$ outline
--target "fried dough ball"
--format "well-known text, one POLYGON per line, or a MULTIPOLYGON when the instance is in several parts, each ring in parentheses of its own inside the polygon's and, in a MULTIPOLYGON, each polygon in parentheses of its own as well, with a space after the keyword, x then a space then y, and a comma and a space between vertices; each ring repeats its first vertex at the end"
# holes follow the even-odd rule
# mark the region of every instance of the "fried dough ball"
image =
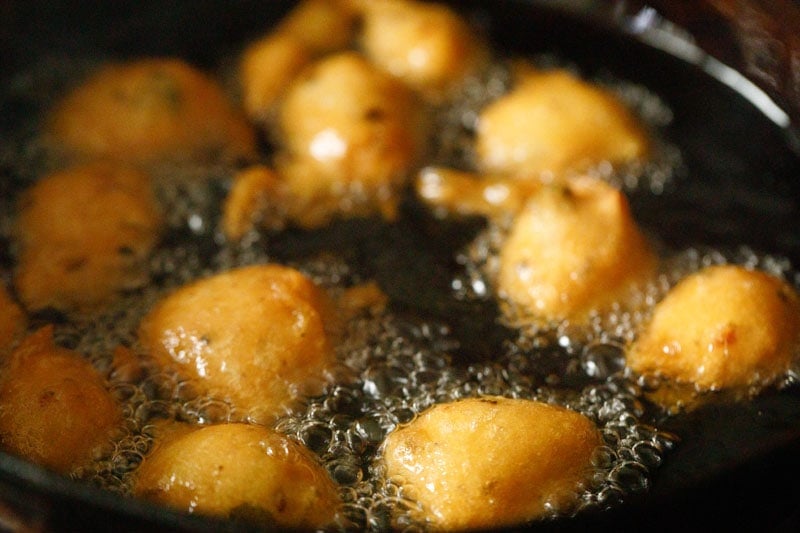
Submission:
POLYGON ((139 467, 133 492, 137 496, 187 512, 224 517, 244 517, 267 523, 270 527, 286 527, 308 529, 322 528, 333 521, 340 501, 335 483, 307 450, 285 436, 261 426, 234 423, 203 427, 195 430, 174 432, 157 445, 139 467))
POLYGON ((369 215, 378 212, 391 221, 396 215, 398 191, 405 186, 411 170, 420 154, 423 131, 421 110, 411 91, 395 78, 371 65, 366 59, 354 52, 346 52, 325 58, 309 67, 289 88, 279 112, 279 118, 282 149, 277 158, 277 169, 287 183, 291 200, 288 204, 291 219, 304 227, 317 227, 337 216, 348 217, 369 215))
POLYGON ((43 178, 25 192, 19 204, 15 230, 18 247, 18 264, 14 282, 21 301, 28 310, 35 311, 50 307, 64 311, 89 311, 109 303, 118 292, 139 287, 148 281, 145 268, 150 251, 157 241, 162 221, 149 176, 136 170, 106 163, 93 163, 53 173, 43 178))
POLYGON ((303 0, 283 19, 277 28, 277 32, 291 35, 301 40, 306 47, 316 53, 328 53, 343 49, 349 45, 355 32, 359 11, 356 0, 303 0))
POLYGON ((0 282, 0 355, 5 354, 23 335, 27 325, 27 318, 24 312, 11 297, 4 285, 0 282))
POLYGON ((232 107, 218 83, 193 67, 178 59, 146 59, 133 62, 107 65, 66 96, 54 109, 46 126, 47 139, 58 149, 78 158, 105 158, 136 163, 171 161, 208 163, 220 161, 227 162, 254 158, 256 151, 255 135, 243 116, 232 107))
POLYGON ((644 158, 648 151, 648 139, 646 133, 627 109, 612 94, 601 88, 585 82, 565 71, 557 71, 526 73, 513 90, 485 108, 479 115, 476 142, 476 150, 479 166, 486 172, 517 174, 537 174, 546 179, 558 179, 566 173, 585 171, 603 162, 615 164, 630 162, 644 158))
POLYGON ((438 530, 466 530, 510 526, 543 517, 549 513, 548 507, 553 506, 556 510, 575 501, 580 483, 587 479, 594 450, 603 442, 593 422, 579 413, 536 401, 495 397, 484 397, 436 405, 421 414, 412 422, 388 435, 382 449, 387 477, 396 479, 422 507, 422 518, 438 530))
POLYGON ((679 383, 689 384, 702 391, 747 387, 762 388, 786 373, 800 351, 800 300, 795 290, 787 283, 767 273, 733 265, 708 267, 687 277, 677 284, 656 307, 650 323, 632 346, 627 355, 627 365, 639 374, 661 376, 679 383))
POLYGON ((600 180, 586 177, 571 180, 562 185, 545 186, 530 198, 523 211, 517 216, 499 255, 500 264, 497 283, 500 296, 510 302, 521 321, 536 318, 547 320, 583 320, 591 310, 601 311, 616 301, 624 300, 628 292, 654 274, 657 264, 656 258, 632 217, 625 194, 600 180))
POLYGON ((110 444, 113 433, 120 427, 122 419, 121 408, 109 392, 101 375, 79 354, 54 344, 52 326, 47 326, 27 337, 11 355, 9 360, 0 371, 0 443, 3 449, 57 472, 65 474, 89 463, 110 444))
POLYGON ((394 75, 435 102, 445 96, 471 72, 475 70, 487 57, 485 48, 463 18, 451 8, 444 5, 404 0, 378 0, 364 3, 364 17, 361 44, 366 54, 372 62, 394 75))
POLYGON ((223 205, 222 212, 222 224, 223 232, 229 240, 238 240, 257 225, 272 229, 280 229, 284 224, 286 216, 285 211, 286 194, 285 185, 277 174, 266 166, 257 165, 243 170, 236 174, 232 188, 223 205))
POLYGON ((261 123, 266 122, 282 94, 293 79, 309 64, 321 55, 345 48, 352 41, 358 11, 350 0, 303 0, 281 22, 276 29, 248 46, 242 55, 240 66, 240 84, 242 92, 244 109, 251 120, 261 123))
POLYGON ((229 400, 238 411, 253 421, 270 422, 300 396, 319 393, 335 357, 327 330, 334 322, 327 297, 312 281, 296 270, 278 265, 258 265, 231 270, 184 286, 158 303, 143 320, 139 330, 140 341, 159 365, 193 381, 199 393, 229 400))
POLYGON ((266 122, 270 113, 290 82, 297 76, 300 71, 312 61, 313 54, 300 39, 290 34, 277 33, 269 35, 249 45, 243 53, 240 65, 240 83, 244 110, 252 121, 262 123, 266 122))

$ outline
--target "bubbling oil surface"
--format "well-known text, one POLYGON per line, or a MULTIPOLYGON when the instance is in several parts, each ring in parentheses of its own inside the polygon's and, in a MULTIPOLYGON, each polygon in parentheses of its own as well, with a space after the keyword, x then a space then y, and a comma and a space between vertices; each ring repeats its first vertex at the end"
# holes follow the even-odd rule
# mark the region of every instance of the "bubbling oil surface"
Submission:
MULTIPOLYGON (((662 251, 665 261, 657 281, 644 289, 635 307, 595 317, 588 326, 560 324, 510 330, 485 313, 467 319, 504 332, 488 351, 477 357, 463 357, 471 348, 455 326, 464 303, 490 304, 494 298, 491 277, 505 229, 500 225, 484 229, 467 246, 444 250, 435 260, 455 257, 444 293, 436 295, 444 310, 436 314, 390 304, 388 312, 360 315, 351 320, 338 347, 338 380, 279 419, 275 427, 312 450, 340 487, 343 504, 337 529, 378 531, 424 529, 406 512, 416 506, 400 487, 383 479, 379 448, 386 435, 436 403, 486 395, 526 398, 566 406, 588 416, 600 429, 604 444, 593 457, 593 472, 570 509, 551 508, 551 517, 609 508, 649 488, 656 470, 679 439, 655 427, 652 409, 643 398, 643 385, 625 371, 623 349, 667 290, 685 275, 709 264, 734 262, 764 269, 782 277, 790 277, 790 266, 780 259, 760 256, 746 248, 732 252, 713 250, 662 251)), ((151 285, 120 297, 114 306, 88 319, 61 319, 56 326, 56 341, 85 355, 109 377, 111 392, 123 405, 126 425, 111 454, 72 476, 124 496, 130 496, 136 469, 153 445, 155 423, 166 418, 200 424, 228 422, 240 416, 224 398, 199 397, 188 382, 150 368, 142 380, 131 383, 114 376, 111 355, 120 344, 141 352, 135 333, 141 319, 160 298, 192 280, 241 266, 276 261, 296 267, 334 293, 393 267, 390 260, 367 258, 357 250, 365 244, 357 223, 315 233, 275 234, 252 232, 236 245, 219 237, 219 209, 234 168, 161 168, 156 170, 157 192, 167 216, 167 231, 149 263, 151 285)), ((459 101, 433 112, 441 134, 431 156, 432 162, 464 167, 472 165, 471 138, 479 108, 509 90, 508 66, 500 64, 467 83, 459 101)), ((54 165, 35 137, 36 121, 20 129, 20 136, 4 140, 0 156, 16 180, 16 189, 3 192, 0 228, 5 243, 12 243, 13 196, 54 165)), ((657 195, 681 173, 680 153, 660 140, 654 161, 638 168, 596 170, 602 177, 627 190, 645 190, 657 195)), ((18 79, 5 91, 30 99, 43 112, 60 89, 74 83, 75 71, 86 72, 89 61, 68 72, 45 65, 18 79), (37 94, 26 93, 44 73, 55 77, 37 94)), ((655 131, 670 121, 670 110, 647 89, 618 80, 603 80, 655 131)), ((383 228, 367 237, 390 250, 409 241, 382 238, 396 235, 384 222, 369 221, 367 225, 383 228)), ((410 241, 422 247, 427 237, 423 233, 410 241)), ((3 270, 10 271, 14 252, 3 252, 9 258, 3 270)), ((550 57, 540 59, 541 64, 558 63, 550 57)), ((430 261, 431 255, 420 255, 420 261, 430 261)))

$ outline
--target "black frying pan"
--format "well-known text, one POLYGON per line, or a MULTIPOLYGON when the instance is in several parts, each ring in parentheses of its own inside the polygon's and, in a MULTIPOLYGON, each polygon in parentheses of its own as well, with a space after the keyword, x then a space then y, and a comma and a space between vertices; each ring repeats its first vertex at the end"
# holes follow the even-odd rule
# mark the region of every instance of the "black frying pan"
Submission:
MULTIPOLYGON (((636 219, 675 250, 697 245, 724 248, 746 245, 761 253, 787 257, 796 268, 800 263, 800 158, 791 146, 791 125, 766 113, 749 99, 698 66, 640 41, 654 37, 653 29, 627 24, 631 20, 603 3, 469 0, 457 4, 484 26, 498 48, 516 54, 554 53, 575 63, 587 76, 609 76, 645 85, 668 104, 675 116, 662 135, 682 151, 685 171, 660 195, 641 190, 630 195, 636 219), (635 28, 643 33, 638 37, 629 34, 635 28)), ((678 434, 682 441, 656 473, 650 490, 609 511, 536 526, 532 530, 602 528, 617 530, 647 526, 660 530, 703 527, 793 531, 800 527, 800 391, 795 387, 779 392, 768 392, 748 403, 710 405, 694 413, 662 421, 660 428, 678 434)), ((126 0, 117 2, 5 2, 0 5, 0 83, 4 84, 48 57, 54 70, 64 58, 126 58, 147 55, 178 55, 204 68, 215 69, 249 39, 261 33, 289 7, 289 2, 211 1, 171 3, 126 0)), ((329 246, 343 251, 363 275, 376 278, 391 297, 394 308, 448 320, 462 343, 464 360, 481 359, 510 334, 498 326, 473 318, 492 315, 451 298, 447 287, 454 273, 453 253, 474 235, 476 223, 438 225, 412 204, 397 227, 354 221, 314 234, 290 231, 275 244, 275 254, 290 260, 329 246), (386 241, 396 243, 412 254, 385 248, 386 241)), ((20 523, 56 530, 150 530, 155 529, 206 530, 242 527, 190 516, 124 498, 61 478, 0 452, 0 516, 16 517, 20 523)), ((20 130, 38 110, 41 97, 3 89, 0 104, 0 140, 25 136, 20 130)), ((6 152, 0 163, 4 209, 26 178, 6 152)), ((9 263, 8 242, 0 242, 0 260, 9 263)))

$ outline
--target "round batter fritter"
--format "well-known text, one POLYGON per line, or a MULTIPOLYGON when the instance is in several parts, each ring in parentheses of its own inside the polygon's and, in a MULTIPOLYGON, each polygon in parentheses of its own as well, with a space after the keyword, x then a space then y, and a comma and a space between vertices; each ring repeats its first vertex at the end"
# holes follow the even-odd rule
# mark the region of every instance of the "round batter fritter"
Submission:
POLYGON ((284 436, 262 426, 233 423, 203 427, 198 429, 167 432, 137 469, 134 491, 136 496, 187 512, 242 519, 259 525, 277 528, 317 529, 332 524, 340 502, 336 486, 326 471, 305 448, 284 436))
POLYGON ((169 161, 201 163, 232 162, 255 159, 256 153, 255 134, 241 113, 234 108, 217 82, 199 70, 178 59, 158 59, 153 58, 104 66, 60 101, 47 119, 45 134, 48 141, 57 150, 69 156, 81 159, 105 158, 139 164, 169 161))
POLYGON ((795 289, 783 280, 764 272, 734 265, 708 267, 681 280, 655 308, 651 321, 628 351, 627 362, 629 367, 639 374, 660 376, 679 383, 689 384, 702 391, 747 387, 763 388, 787 372, 800 351, 800 300, 795 289))
POLYGON ((442 4, 402 0, 376 0, 364 3, 364 17, 360 41, 365 54, 373 63, 402 80, 430 100, 437 101, 447 96, 471 73, 486 61, 488 55, 484 44, 461 16, 451 8, 442 4))
POLYGON ((518 525, 556 512, 577 499, 580 484, 588 479, 594 450, 603 442, 593 422, 577 412, 535 401, 497 397, 482 397, 435 405, 422 413, 412 422, 389 434, 381 449, 387 477, 396 480, 408 495, 422 506, 418 517, 437 530, 469 530, 518 525))
POLYGON ((138 288, 148 282, 147 260, 159 237, 162 221, 160 210, 152 190, 150 177, 140 171, 111 163, 93 163, 74 167, 45 176, 24 193, 18 204, 18 213, 14 231, 18 253, 14 283, 20 300, 30 312, 50 308, 64 311, 91 311, 110 303, 120 292, 138 288))
POLYGON ((582 320, 592 311, 602 311, 614 303, 623 301, 656 272, 657 259, 632 217, 627 200, 623 193, 604 182, 593 178, 577 178, 560 185, 545 186, 531 195, 522 212, 517 216, 500 252, 500 265, 497 283, 500 296, 512 306, 512 315, 524 322, 530 319, 559 320, 582 320))
POLYGON ((479 115, 476 140, 476 150, 479 168, 486 172, 535 175, 549 181, 558 181, 567 174, 585 171, 605 162, 616 164, 628 163, 645 158, 649 150, 649 141, 646 132, 627 108, 608 91, 584 81, 565 70, 527 72, 509 93, 487 106, 479 115))
POLYGON ((162 300, 144 318, 139 329, 141 344, 162 368, 170 370, 191 381, 200 393, 229 401, 243 419, 267 423, 284 412, 300 397, 320 393, 335 359, 329 332, 335 323, 326 294, 299 271, 283 266, 270 264, 237 268, 184 286, 162 300))
POLYGON ((79 467, 86 466, 109 449, 114 432, 122 426, 122 409, 111 395, 103 378, 86 359, 77 353, 54 344, 52 326, 47 326, 28 336, 9 357, 0 369, 0 445, 5 450, 60 473, 67 474, 79 467))
POLYGON ((345 52, 327 57, 313 64, 300 75, 288 89, 279 112, 279 143, 281 147, 276 159, 278 173, 286 180, 291 198, 288 206, 291 219, 302 226, 318 227, 337 217, 364 216, 379 213, 389 220, 395 219, 400 192, 405 186, 421 153, 423 133, 421 109, 412 92, 400 81, 379 69, 355 52, 345 52))

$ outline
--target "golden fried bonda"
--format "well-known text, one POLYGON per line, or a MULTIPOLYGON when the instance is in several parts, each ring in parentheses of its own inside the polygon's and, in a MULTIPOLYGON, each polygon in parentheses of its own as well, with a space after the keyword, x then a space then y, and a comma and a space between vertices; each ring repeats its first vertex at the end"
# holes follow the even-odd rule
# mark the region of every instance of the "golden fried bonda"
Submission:
POLYGON ((298 397, 319 393, 326 378, 326 372, 335 361, 329 331, 334 322, 325 293, 303 274, 290 268, 272 264, 237 268, 184 286, 158 303, 142 321, 138 332, 143 346, 161 367, 171 370, 192 381, 200 393, 230 401, 241 417, 267 423, 286 410, 298 397))
POLYGON ((363 3, 364 17, 360 43, 367 57, 375 64, 399 78, 431 100, 437 101, 445 97, 470 73, 475 71, 488 56, 484 45, 458 13, 446 5, 405 0, 377 0, 363 3))
POLYGON ((358 4, 361 0, 302 0, 293 8, 279 24, 275 32, 292 36, 301 40, 307 48, 317 54, 331 53, 342 49, 348 46, 353 38, 358 22, 360 11, 358 4))
POLYGON ((280 149, 276 161, 278 172, 286 181, 291 199, 288 203, 290 219, 305 227, 317 227, 338 216, 345 217, 362 216, 378 213, 391 220, 396 216, 399 190, 408 182, 410 171, 420 155, 423 132, 420 109, 413 93, 398 80, 371 65, 365 58, 354 52, 346 52, 327 57, 311 65, 288 89, 279 112, 280 149))
POLYGON ((178 59, 145 59, 126 63, 106 65, 61 100, 49 116, 45 127, 47 140, 56 150, 80 159, 106 158, 139 164, 166 161, 209 163, 254 159, 256 152, 255 135, 243 116, 232 107, 218 83, 200 71, 178 59))
POLYGON ((322 466, 318 464, 310 453, 295 442, 280 434, 260 426, 233 423, 169 433, 144 460, 137 470, 134 492, 137 496, 187 512, 226 517, 250 517, 271 527, 311 529, 324 527, 333 521, 340 501, 335 484, 322 466))
POLYGON ((618 165, 645 158, 650 147, 647 134, 629 111, 612 94, 565 71, 526 72, 511 92, 489 105, 480 113, 477 126, 476 149, 479 167, 486 172, 537 175, 546 180, 559 180, 565 173, 586 171, 604 162, 618 165))
POLYGON ((22 337, 27 325, 27 318, 24 311, 20 307, 12 298, 4 285, 0 282, 0 356, 4 354, 13 347, 16 342, 22 337))
POLYGON ((302 69, 312 61, 314 55, 300 39, 290 34, 278 33, 269 35, 250 44, 243 52, 239 68, 239 83, 242 95, 242 105, 249 118, 258 123, 266 122, 271 112, 286 88, 302 69))
POLYGON ((593 452, 603 441, 591 420, 576 412, 535 401, 494 397, 483 397, 436 405, 419 415, 413 422, 390 433, 381 449, 387 477, 395 479, 407 494, 423 506, 420 518, 437 530, 465 530, 511 526, 542 517, 576 500, 579 484, 586 480, 590 471, 593 452))
POLYGON ((795 290, 787 283, 767 273, 735 265, 708 267, 681 280, 655 308, 651 321, 627 353, 627 365, 638 374, 661 376, 669 380, 690 385, 701 391, 749 387, 762 388, 786 373, 800 350, 800 300, 795 290))
POLYGON ((0 370, 0 445, 7 451, 19 455, 32 462, 64 474, 89 463, 110 444, 113 433, 120 426, 122 419, 121 408, 110 394, 101 375, 79 354, 54 344, 52 326, 46 326, 24 339, 0 370))
POLYGON ((656 271, 657 259, 632 217, 627 200, 623 193, 600 180, 585 177, 570 180, 562 185, 545 186, 531 196, 523 211, 517 216, 499 254, 500 263, 497 284, 500 297, 512 305, 512 317, 526 323, 529 319, 558 320, 567 319, 581 321, 593 310, 602 311, 616 301, 622 300, 639 284, 644 284, 656 271))
POLYGON ((139 171, 109 163, 92 163, 53 173, 44 177, 23 194, 18 207, 18 214, 14 231, 18 250, 18 262, 14 282, 21 301, 28 310, 35 311, 50 307, 64 311, 90 311, 108 303, 121 291, 137 288, 147 282, 146 261, 158 238, 162 221, 161 214, 152 190, 149 176, 139 171))

